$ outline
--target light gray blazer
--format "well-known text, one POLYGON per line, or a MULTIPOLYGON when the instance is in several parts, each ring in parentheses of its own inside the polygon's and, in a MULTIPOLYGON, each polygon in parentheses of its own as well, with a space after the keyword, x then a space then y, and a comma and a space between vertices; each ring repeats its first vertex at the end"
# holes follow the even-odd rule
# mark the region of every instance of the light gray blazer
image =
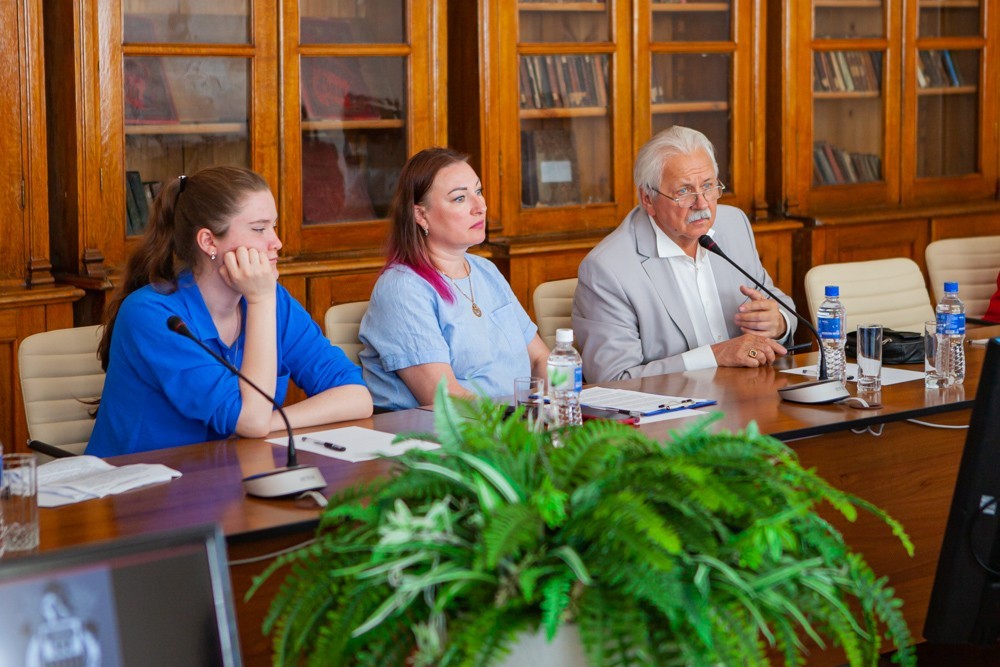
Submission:
MULTIPOLYGON (((657 257, 655 235, 646 212, 637 206, 616 229, 599 243, 585 258, 579 268, 572 317, 572 326, 582 354, 584 375, 590 383, 675 372, 685 370, 681 354, 698 346, 695 333, 666 259, 657 257)), ((727 205, 718 205, 713 238, 726 254, 794 308, 792 300, 776 288, 760 262, 749 220, 741 210, 727 205)), ((739 290, 740 284, 754 287, 750 281, 721 258, 713 254, 709 258, 731 339, 743 334, 731 319, 746 298, 739 290)), ((790 340, 797 324, 793 315, 785 340, 790 340)))

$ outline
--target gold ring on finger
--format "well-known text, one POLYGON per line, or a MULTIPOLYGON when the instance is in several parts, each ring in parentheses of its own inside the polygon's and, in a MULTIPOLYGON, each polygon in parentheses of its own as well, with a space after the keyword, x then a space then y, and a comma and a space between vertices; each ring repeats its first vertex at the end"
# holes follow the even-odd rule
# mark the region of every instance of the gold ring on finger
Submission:
POLYGON ((756 359, 758 355, 758 351, 755 349, 751 349, 748 353, 748 357, 756 359))

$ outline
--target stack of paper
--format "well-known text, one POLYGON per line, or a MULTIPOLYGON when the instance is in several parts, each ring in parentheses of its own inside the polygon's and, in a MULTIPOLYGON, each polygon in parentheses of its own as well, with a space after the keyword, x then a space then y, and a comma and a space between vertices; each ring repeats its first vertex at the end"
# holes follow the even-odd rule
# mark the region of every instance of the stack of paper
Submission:
POLYGON ((180 472, 160 464, 133 464, 116 467, 97 457, 84 455, 53 460, 38 467, 37 473, 38 491, 38 503, 40 507, 54 507, 120 493, 151 484, 168 481, 181 476, 180 472))

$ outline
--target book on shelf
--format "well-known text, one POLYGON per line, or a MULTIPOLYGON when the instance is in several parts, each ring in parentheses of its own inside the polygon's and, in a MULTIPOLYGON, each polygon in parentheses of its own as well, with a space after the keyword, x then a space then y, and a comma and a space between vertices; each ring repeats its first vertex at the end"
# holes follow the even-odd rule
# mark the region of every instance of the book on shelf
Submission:
POLYGON ((127 235, 133 236, 143 234, 147 226, 149 214, 149 206, 147 200, 146 192, 139 171, 126 171, 126 202, 127 224, 126 229, 127 235))
POLYGON ((831 85, 828 73, 824 63, 824 58, 825 54, 817 51, 813 55, 814 84, 813 89, 817 92, 827 92, 831 91, 831 85))
POLYGON ((581 199, 578 183, 579 169, 572 131, 564 129, 541 129, 532 131, 530 136, 533 160, 532 176, 537 197, 535 205, 542 206, 559 206, 579 203, 581 199))
POLYGON ((521 173, 522 179, 521 190, 522 206, 528 208, 536 206, 538 202, 538 191, 536 175, 537 170, 534 144, 531 131, 522 130, 520 134, 521 144, 521 173))
POLYGON ((929 81, 929 87, 934 88, 940 88, 949 86, 949 80, 939 51, 919 51, 919 56, 923 65, 924 72, 929 81))
POLYGON ((948 76, 948 79, 952 87, 960 87, 962 83, 961 79, 952 59, 951 54, 949 50, 943 50, 941 53, 941 58, 948 76))

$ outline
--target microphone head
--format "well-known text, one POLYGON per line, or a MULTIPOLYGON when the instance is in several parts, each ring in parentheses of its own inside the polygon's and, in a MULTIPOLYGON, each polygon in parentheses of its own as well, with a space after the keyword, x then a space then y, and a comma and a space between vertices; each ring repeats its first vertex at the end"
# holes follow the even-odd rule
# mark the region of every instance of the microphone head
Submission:
POLYGON ((176 315, 168 317, 166 324, 169 329, 174 332, 186 336, 190 336, 190 333, 182 318, 176 315))
POLYGON ((698 241, 701 246, 713 252, 717 252, 721 253, 721 251, 710 235, 704 234, 699 237, 698 241))

